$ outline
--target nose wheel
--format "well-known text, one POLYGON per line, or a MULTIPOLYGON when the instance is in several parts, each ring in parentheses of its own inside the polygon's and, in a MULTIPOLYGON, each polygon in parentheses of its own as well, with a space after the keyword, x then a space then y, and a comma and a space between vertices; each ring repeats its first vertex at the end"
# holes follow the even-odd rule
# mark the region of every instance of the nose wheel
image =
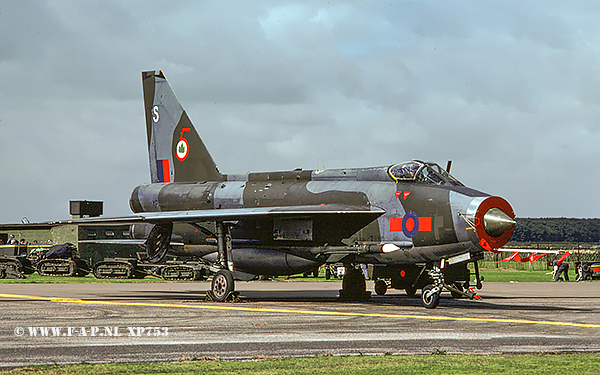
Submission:
POLYGON ((429 309, 433 309, 437 307, 439 303, 440 299, 440 295, 441 289, 437 286, 431 284, 426 286, 422 290, 422 303, 425 308, 429 309))

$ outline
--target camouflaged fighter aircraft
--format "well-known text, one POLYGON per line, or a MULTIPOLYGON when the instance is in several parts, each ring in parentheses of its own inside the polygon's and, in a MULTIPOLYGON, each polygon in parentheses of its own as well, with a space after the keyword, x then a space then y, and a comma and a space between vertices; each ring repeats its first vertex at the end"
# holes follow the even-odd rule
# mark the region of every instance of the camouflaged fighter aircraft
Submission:
POLYGON ((288 275, 305 272, 327 263, 341 263, 347 268, 339 298, 350 300, 365 300, 370 296, 358 264, 367 264, 370 278, 376 280, 375 292, 384 295, 388 287, 403 289, 411 296, 421 287, 423 306, 435 309, 442 289, 450 290, 453 296, 478 297, 470 286, 470 272, 466 265, 473 262, 477 287, 482 287, 477 265, 484 251, 501 247, 511 238, 515 225, 513 209, 506 200, 466 187, 437 164, 415 160, 381 167, 322 170, 296 170, 228 175, 221 173, 161 71, 144 71, 142 75, 151 178, 151 183, 137 186, 131 194, 130 204, 134 217, 152 227, 140 231, 147 234, 148 259, 155 262, 162 259, 169 249, 174 223, 181 228, 182 223, 195 230, 174 230, 186 234, 184 252, 195 254, 210 264, 215 273, 209 294, 217 301, 226 301, 234 290, 234 280, 249 280, 258 275, 288 275))

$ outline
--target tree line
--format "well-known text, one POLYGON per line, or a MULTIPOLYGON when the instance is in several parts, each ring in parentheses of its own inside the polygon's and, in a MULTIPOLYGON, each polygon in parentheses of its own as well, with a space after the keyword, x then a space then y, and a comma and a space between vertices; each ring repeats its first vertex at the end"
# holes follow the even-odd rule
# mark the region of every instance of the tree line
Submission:
POLYGON ((517 223, 511 241, 520 242, 560 242, 591 243, 600 241, 600 219, 584 219, 562 218, 516 218, 517 223))

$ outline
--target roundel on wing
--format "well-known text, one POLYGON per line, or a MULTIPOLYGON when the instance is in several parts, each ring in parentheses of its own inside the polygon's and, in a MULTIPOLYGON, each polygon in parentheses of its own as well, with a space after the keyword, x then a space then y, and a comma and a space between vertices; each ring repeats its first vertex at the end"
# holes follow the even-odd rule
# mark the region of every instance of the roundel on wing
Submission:
POLYGON ((418 231, 419 223, 419 219, 417 214, 413 211, 408 211, 403 217, 401 227, 402 225, 402 232, 406 237, 411 238, 415 237, 418 231))

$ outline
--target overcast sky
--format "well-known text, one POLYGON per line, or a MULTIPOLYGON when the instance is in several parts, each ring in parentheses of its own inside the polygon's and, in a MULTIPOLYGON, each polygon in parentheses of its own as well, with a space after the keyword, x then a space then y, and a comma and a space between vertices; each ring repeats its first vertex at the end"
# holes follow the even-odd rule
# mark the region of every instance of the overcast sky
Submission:
POLYGON ((452 158, 452 174, 466 185, 508 199, 519 217, 600 217, 600 1, 400 1, 396 2, 252 1, 0 1, 0 223, 20 222, 24 216, 33 222, 68 218, 68 200, 103 200, 105 217, 130 213, 128 202, 133 187, 150 181, 141 86, 141 71, 162 69, 223 173, 278 170, 382 166, 416 158, 434 161, 443 166, 452 158))

